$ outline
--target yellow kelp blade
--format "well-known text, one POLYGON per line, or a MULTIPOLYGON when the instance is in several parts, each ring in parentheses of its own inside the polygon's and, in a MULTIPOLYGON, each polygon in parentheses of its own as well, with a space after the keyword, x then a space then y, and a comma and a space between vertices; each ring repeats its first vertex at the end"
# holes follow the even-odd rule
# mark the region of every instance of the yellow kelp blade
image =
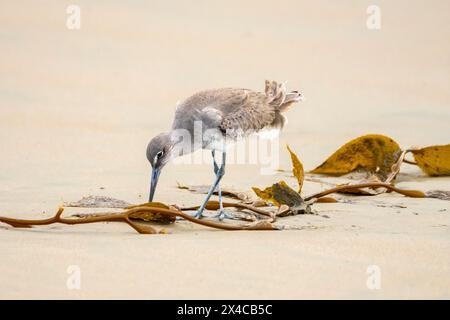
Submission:
POLYGON ((254 187, 252 188, 256 195, 262 199, 270 202, 279 207, 282 205, 286 205, 290 207, 294 207, 299 205, 303 203, 303 199, 301 198, 300 194, 287 185, 283 180, 279 182, 274 184, 270 187, 265 188, 264 190, 254 187))
POLYGON ((412 150, 413 155, 418 166, 427 174, 431 176, 435 176, 450 175, 450 144, 446 145, 432 146, 416 150, 412 150))
POLYGON ((287 144, 287 148, 290 154, 293 167, 292 171, 294 176, 298 179, 297 180, 299 187, 298 192, 301 193, 302 188, 304 180, 304 171, 302 163, 300 161, 296 155, 290 148, 287 144))
MULTIPOLYGON (((151 222, 156 222, 164 224, 168 224, 176 222, 176 217, 155 212, 156 213, 145 211, 141 211, 137 210, 137 212, 132 213, 128 216, 131 218, 151 222)), ((159 202, 149 202, 141 204, 129 206, 125 209, 132 209, 147 208, 152 207, 157 208, 170 209, 169 205, 159 202)))
POLYGON ((339 176, 345 174, 358 170, 364 170, 371 174, 377 174, 383 182, 391 171, 391 167, 396 161, 401 153, 400 146, 392 139, 384 135, 372 134, 368 134, 357 138, 347 143, 341 147, 334 153, 323 163, 318 167, 311 171, 311 173, 323 174, 339 176))

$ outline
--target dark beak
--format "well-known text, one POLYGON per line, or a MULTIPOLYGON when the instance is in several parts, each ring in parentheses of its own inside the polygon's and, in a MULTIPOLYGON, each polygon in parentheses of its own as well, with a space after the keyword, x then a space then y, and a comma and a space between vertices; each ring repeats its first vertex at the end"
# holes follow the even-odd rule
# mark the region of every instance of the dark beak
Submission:
POLYGON ((156 188, 160 173, 160 168, 153 168, 152 172, 150 189, 149 202, 152 202, 156 188))

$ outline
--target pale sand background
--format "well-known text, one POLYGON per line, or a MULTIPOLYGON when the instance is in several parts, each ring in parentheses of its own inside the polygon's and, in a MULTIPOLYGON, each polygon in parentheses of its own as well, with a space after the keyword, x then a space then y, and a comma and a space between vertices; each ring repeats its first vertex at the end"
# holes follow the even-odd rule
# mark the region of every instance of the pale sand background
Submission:
MULTIPOLYGON (((289 111, 290 122, 282 136, 282 144, 287 142, 298 152, 307 169, 311 169, 347 140, 366 133, 384 133, 396 139, 403 147, 450 143, 450 3, 446 1, 377 1, 382 10, 382 30, 370 32, 366 27, 366 8, 373 1, 244 1, 176 1, 42 1, 1 1, 0 8, 0 215, 37 218, 50 215, 62 201, 74 201, 85 195, 107 195, 137 203, 148 197, 149 167, 145 157, 145 147, 151 136, 169 127, 175 102, 202 88, 234 86, 262 89, 264 79, 289 80, 289 88, 302 90, 308 100, 289 111), (82 29, 74 32, 65 28, 66 6, 75 2, 82 7, 82 29)), ((450 298, 450 264, 449 202, 430 199, 409 199, 393 194, 370 198, 357 198, 353 204, 321 204, 315 208, 330 217, 302 216, 287 218, 290 224, 318 226, 317 230, 273 232, 224 232, 182 224, 176 226, 172 235, 142 236, 122 224, 100 224, 70 227, 58 225, 19 231, 4 226, 0 227, 0 298, 446 298, 450 298), (379 265, 382 272, 382 290, 371 291, 366 288, 366 266, 379 265), (79 265, 82 273, 82 290, 66 289, 67 266, 79 265)), ((210 165, 171 166, 163 171, 157 196, 160 201, 182 204, 199 203, 203 197, 175 189, 176 181, 194 184, 209 184, 213 178, 210 165)), ((258 165, 229 165, 223 184, 247 190, 250 186, 265 186, 286 176, 260 176, 258 165)), ((418 169, 409 167, 399 179, 399 187, 450 190, 449 178, 426 178, 418 169)), ((306 195, 325 187, 308 181, 304 188, 306 195)), ((289 156, 282 150, 282 167, 289 168, 289 156)))

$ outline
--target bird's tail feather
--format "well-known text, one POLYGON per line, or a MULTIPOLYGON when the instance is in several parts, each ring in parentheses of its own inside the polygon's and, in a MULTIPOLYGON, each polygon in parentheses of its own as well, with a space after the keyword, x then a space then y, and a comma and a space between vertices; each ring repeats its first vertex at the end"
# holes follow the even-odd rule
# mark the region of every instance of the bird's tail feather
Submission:
POLYGON ((302 94, 296 91, 287 92, 286 85, 285 83, 277 83, 276 81, 272 81, 266 80, 265 83, 265 95, 267 96, 268 102, 272 105, 277 107, 280 112, 284 112, 294 103, 302 100, 303 98, 302 94))

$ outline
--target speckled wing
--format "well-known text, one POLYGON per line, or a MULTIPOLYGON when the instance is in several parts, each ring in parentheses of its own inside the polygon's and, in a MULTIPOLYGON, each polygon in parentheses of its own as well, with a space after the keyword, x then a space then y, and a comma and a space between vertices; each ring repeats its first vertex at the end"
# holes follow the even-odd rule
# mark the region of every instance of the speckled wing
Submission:
POLYGON ((203 125, 203 129, 218 129, 230 137, 236 137, 239 135, 247 135, 253 132, 257 132, 267 128, 274 128, 281 129, 285 123, 286 119, 281 113, 287 110, 290 105, 300 100, 301 94, 295 91, 287 93, 284 84, 280 84, 274 81, 266 81, 264 92, 258 92, 247 89, 235 88, 227 88, 207 90, 199 92, 188 98, 178 105, 175 114, 173 129, 182 128, 193 128, 194 121, 202 120, 203 125))
POLYGON ((225 132, 230 136, 233 136, 242 134, 246 135, 252 132, 257 132, 271 125, 275 120, 277 111, 273 105, 269 104, 266 95, 263 93, 242 89, 237 89, 232 91, 228 98, 222 102, 227 106, 223 108, 225 112, 223 118, 220 124, 220 129, 225 132))

